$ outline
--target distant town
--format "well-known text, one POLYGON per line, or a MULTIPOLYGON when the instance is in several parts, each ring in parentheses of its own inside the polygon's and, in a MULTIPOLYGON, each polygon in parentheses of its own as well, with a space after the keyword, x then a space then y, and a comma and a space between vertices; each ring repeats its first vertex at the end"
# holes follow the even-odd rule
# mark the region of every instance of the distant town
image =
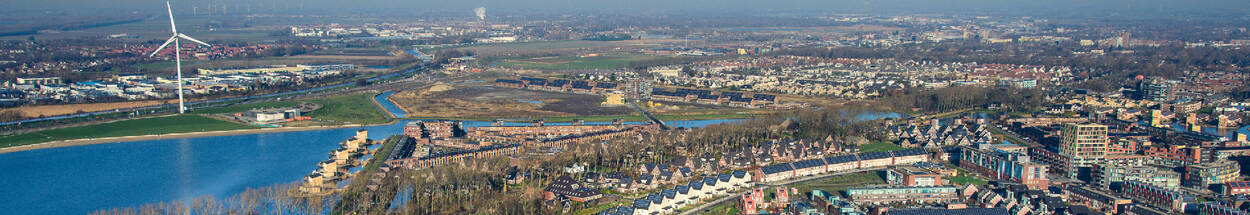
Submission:
POLYGON ((1181 10, 1141 19, 1125 14, 1067 16, 1058 14, 1008 13, 840 13, 799 11, 677 13, 661 10, 626 12, 511 10, 487 13, 487 5, 434 13, 368 14, 347 9, 311 13, 303 2, 293 5, 207 2, 170 2, 155 16, 140 12, 95 20, 0 21, 0 166, 15 168, 10 187, 0 186, 1 211, 22 214, 595 214, 615 215, 758 214, 851 215, 1008 214, 1233 215, 1250 213, 1250 178, 1240 173, 1250 165, 1250 37, 1243 8, 1235 15, 1186 16, 1181 10), (69 179, 91 178, 99 193, 69 179), (93 161, 90 171, 59 166, 93 161), (43 194, 46 187, 83 192, 43 194), (85 196, 60 200, 45 197, 62 195, 85 196))

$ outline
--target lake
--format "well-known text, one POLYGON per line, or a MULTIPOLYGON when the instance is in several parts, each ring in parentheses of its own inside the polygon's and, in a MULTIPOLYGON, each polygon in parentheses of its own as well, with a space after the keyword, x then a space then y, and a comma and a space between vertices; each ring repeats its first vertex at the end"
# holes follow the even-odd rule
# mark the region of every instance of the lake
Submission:
MULTIPOLYGON (((251 188, 296 182, 316 168, 316 164, 328 157, 328 152, 337 148, 339 143, 355 133, 359 127, 321 130, 125 142, 45 149, 0 154, 0 168, 6 172, 0 176, 0 210, 7 214, 83 214, 105 209, 140 206, 144 204, 175 200, 189 200, 198 196, 210 195, 220 198, 230 196, 251 188)), ((402 134, 403 125, 412 120, 402 120, 394 124, 362 127, 369 131, 369 139, 382 139, 391 135, 402 134)), ((741 121, 734 119, 671 121, 671 125, 683 127, 701 127, 713 124, 741 121)), ((466 126, 488 126, 493 122, 469 121, 466 126)), ((611 122, 585 122, 589 124, 606 124, 611 122)), ((509 123, 506 125, 525 125, 529 123, 509 123)), ((553 125, 564 125, 568 123, 547 123, 553 125)))

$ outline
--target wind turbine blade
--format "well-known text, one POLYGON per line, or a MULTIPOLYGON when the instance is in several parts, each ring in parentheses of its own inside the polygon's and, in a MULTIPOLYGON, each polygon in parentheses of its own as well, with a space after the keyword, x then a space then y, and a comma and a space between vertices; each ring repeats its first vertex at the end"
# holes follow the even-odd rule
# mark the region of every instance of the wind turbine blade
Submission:
POLYGON ((168 1, 166 2, 167 6, 167 12, 168 12, 171 24, 171 31, 175 34, 177 34, 176 28, 174 20, 172 13, 172 9, 169 2, 168 1))
POLYGON ((211 45, 201 41, 188 36, 184 34, 177 34, 177 37, 192 41, 193 42, 201 44, 205 46, 210 46, 211 48, 211 45))
POLYGON ((154 56, 156 54, 168 45, 174 41, 177 37, 175 36, 171 36, 167 41, 151 53, 149 56, 150 57, 154 56))

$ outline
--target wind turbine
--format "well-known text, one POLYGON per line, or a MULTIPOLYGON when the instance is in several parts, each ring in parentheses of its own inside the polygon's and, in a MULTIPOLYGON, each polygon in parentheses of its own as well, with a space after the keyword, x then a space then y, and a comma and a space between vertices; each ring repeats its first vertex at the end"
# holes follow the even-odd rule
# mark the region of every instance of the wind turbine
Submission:
POLYGON ((170 19, 171 24, 172 36, 152 53, 150 57, 154 56, 172 42, 174 44, 177 72, 177 82, 179 105, 179 114, 185 113, 186 109, 184 105, 183 92, 183 83, 181 70, 180 49, 179 38, 185 39, 202 45, 211 47, 211 45, 183 34, 177 32, 172 13, 172 10, 168 1, 167 2, 167 9, 170 19))

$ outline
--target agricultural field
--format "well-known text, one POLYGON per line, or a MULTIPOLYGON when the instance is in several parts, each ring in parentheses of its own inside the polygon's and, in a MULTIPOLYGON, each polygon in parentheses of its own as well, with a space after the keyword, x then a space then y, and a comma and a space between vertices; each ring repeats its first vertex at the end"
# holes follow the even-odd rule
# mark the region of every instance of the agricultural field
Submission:
POLYGON ((235 123, 197 115, 174 115, 148 118, 134 119, 101 124, 67 128, 54 129, 36 132, 14 135, 0 136, 0 148, 54 141, 79 139, 164 134, 194 132, 248 129, 254 129, 258 127, 235 123))

